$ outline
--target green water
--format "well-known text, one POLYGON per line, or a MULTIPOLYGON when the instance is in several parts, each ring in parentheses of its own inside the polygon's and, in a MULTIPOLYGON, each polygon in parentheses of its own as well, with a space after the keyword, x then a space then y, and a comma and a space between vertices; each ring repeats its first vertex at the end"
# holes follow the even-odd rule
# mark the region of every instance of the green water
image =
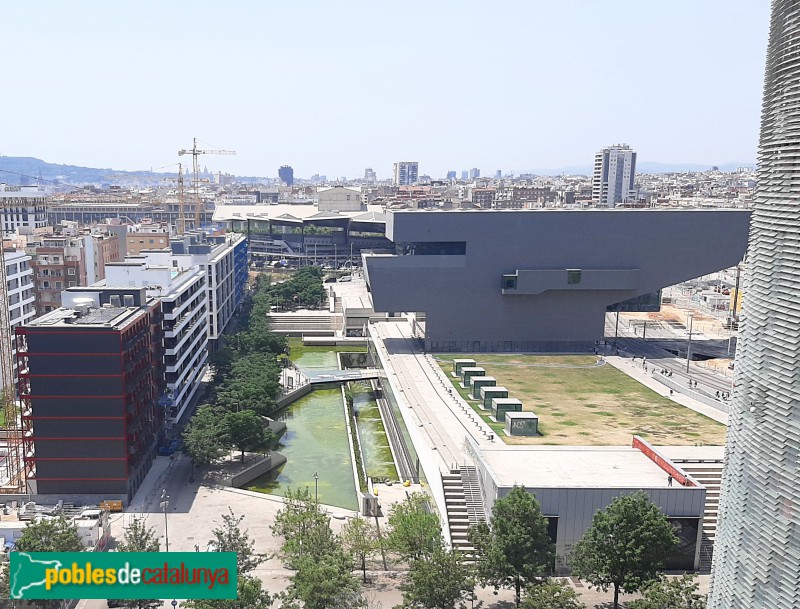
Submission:
POLYGON ((385 478, 395 481, 399 479, 387 438, 382 419, 372 390, 360 383, 352 383, 354 409, 358 413, 357 422, 363 456, 368 476, 374 477, 385 478))
POLYGON ((287 487, 298 488, 308 487, 313 496, 315 489, 314 472, 319 475, 318 485, 319 501, 324 504, 356 510, 357 502, 349 446, 340 389, 336 387, 331 389, 318 389, 290 405, 278 418, 286 423, 287 431, 282 437, 278 451, 286 457, 287 461, 283 467, 256 479, 246 488, 250 490, 283 496, 287 487))

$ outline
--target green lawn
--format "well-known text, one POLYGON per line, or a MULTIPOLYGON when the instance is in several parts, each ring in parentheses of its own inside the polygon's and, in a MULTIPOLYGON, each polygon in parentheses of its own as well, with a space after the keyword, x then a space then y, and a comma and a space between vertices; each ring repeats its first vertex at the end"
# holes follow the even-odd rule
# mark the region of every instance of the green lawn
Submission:
POLYGON ((316 353, 361 352, 366 352, 368 347, 364 345, 360 346, 353 345, 339 346, 304 346, 301 337, 289 337, 288 342, 290 349, 290 358, 295 359, 306 354, 316 353))
POLYGON ((725 426, 657 394, 610 365, 595 366, 595 356, 541 356, 476 354, 436 355, 441 367, 458 391, 507 443, 582 445, 629 445, 633 435, 639 435, 655 444, 693 445, 698 443, 722 446, 725 441, 725 426), (452 359, 470 358, 486 369, 487 375, 495 377, 498 385, 507 387, 510 396, 522 400, 523 410, 535 412, 539 417, 540 438, 510 438, 502 432, 503 425, 492 422, 478 406, 478 401, 469 399, 467 390, 461 388, 458 379, 451 376, 452 359))

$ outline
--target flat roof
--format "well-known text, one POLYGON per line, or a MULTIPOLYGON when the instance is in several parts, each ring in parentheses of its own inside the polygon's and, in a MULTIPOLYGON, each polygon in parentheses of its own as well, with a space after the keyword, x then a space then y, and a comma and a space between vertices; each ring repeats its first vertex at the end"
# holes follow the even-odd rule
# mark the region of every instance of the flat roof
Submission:
POLYGON ((493 477, 500 488, 521 485, 530 488, 556 487, 565 488, 667 488, 667 473, 637 449, 630 447, 521 446, 507 446, 499 449, 481 449, 481 455, 493 473, 493 477))

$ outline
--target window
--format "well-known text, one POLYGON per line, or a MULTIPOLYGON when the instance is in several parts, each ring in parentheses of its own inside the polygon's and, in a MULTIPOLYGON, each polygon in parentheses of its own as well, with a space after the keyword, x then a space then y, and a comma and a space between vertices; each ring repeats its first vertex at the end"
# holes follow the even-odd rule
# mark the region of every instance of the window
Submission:
POLYGON ((74 287, 76 286, 76 282, 74 281, 69 281, 68 283, 68 287, 74 287))
POLYGON ((567 283, 571 285, 580 284, 582 271, 579 269, 567 269, 567 283))
POLYGON ((517 289, 517 275, 503 275, 502 277, 501 288, 504 290, 513 289, 517 289))
POLYGON ((76 275, 75 268, 70 268, 67 270, 67 274, 72 276, 76 275))

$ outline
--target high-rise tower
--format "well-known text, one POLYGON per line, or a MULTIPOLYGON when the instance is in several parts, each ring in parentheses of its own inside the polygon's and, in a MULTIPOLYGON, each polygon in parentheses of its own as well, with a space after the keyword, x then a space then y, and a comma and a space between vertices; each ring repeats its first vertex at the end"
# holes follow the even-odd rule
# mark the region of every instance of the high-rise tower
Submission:
POLYGON ((595 157, 594 171, 592 185, 592 196, 594 204, 599 207, 613 207, 621 203, 625 203, 630 191, 633 191, 636 163, 636 153, 628 146, 624 144, 607 147, 598 152, 595 157))
POLYGON ((800 6, 797 0, 773 0, 769 45, 767 55, 760 141, 758 181, 744 282, 743 321, 737 352, 735 384, 730 415, 725 469, 722 483, 719 522, 713 560, 709 609, 793 609, 800 606, 800 390, 800 266, 797 255, 800 247, 800 169, 795 160, 800 151, 800 6))

